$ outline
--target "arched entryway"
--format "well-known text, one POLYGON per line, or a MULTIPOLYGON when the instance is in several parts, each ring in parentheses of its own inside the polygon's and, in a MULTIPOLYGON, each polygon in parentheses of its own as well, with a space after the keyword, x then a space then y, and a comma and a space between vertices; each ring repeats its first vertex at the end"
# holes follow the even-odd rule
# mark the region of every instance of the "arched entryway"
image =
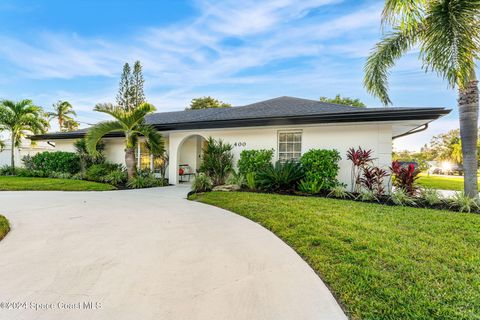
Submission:
POLYGON ((206 139, 202 136, 198 134, 194 134, 186 137, 181 141, 178 147, 177 156, 177 164, 176 168, 178 173, 177 183, 188 183, 192 181, 199 170, 201 165, 202 157, 202 150, 206 139))

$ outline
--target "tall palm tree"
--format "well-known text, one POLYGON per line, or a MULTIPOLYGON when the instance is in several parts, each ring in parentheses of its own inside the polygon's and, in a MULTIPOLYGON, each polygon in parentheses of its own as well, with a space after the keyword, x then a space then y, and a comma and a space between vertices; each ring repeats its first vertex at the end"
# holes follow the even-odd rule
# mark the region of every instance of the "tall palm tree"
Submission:
POLYGON ((99 104, 93 110, 108 114, 115 118, 115 120, 102 122, 94 126, 87 132, 86 139, 86 144, 88 152, 93 155, 98 155, 96 147, 100 140, 106 135, 110 133, 122 133, 125 137, 125 161, 129 178, 135 177, 137 173, 136 166, 136 160, 135 151, 139 135, 145 137, 147 145, 153 155, 160 155, 164 153, 164 141, 162 135, 152 126, 145 123, 145 116, 157 110, 151 104, 143 103, 135 109, 126 110, 121 107, 107 104, 99 104))
POLYGON ((478 166, 477 153, 479 94, 475 70, 480 51, 480 0, 386 0, 382 16, 382 23, 384 28, 391 28, 373 50, 366 63, 364 85, 369 92, 380 98, 384 105, 389 105, 391 101, 388 95, 388 82, 389 70, 401 56, 411 49, 419 47, 419 57, 423 63, 423 68, 427 71, 433 71, 448 81, 449 87, 458 88, 458 105, 462 146, 463 162, 465 174, 464 184, 465 194, 471 197, 478 197, 477 178, 477 170, 478 166))
POLYGON ((53 105, 53 112, 48 112, 48 116, 53 119, 55 117, 58 121, 60 131, 71 131, 77 129, 79 125, 77 121, 76 122, 72 116, 76 116, 76 112, 73 110, 73 106, 67 101, 59 101, 53 105))
POLYGON ((14 170, 15 167, 15 149, 21 145, 21 140, 29 133, 38 134, 45 133, 49 126, 46 116, 41 107, 34 105, 31 100, 26 99, 16 102, 9 100, 2 100, 0 103, 0 130, 3 129, 10 131, 11 137, 11 165, 14 170))

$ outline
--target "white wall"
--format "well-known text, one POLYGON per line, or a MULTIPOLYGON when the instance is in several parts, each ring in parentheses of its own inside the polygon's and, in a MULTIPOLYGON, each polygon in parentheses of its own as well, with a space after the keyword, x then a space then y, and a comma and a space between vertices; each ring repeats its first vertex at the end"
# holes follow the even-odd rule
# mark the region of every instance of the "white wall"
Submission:
MULTIPOLYGON (((20 148, 15 148, 14 152, 15 162, 15 167, 23 167, 23 163, 22 158, 27 155, 32 156, 38 153, 46 151, 54 151, 54 148, 46 144, 41 144, 34 146, 29 145, 29 142, 25 142, 20 148)), ((11 148, 12 147, 8 146, 0 152, 0 167, 6 165, 11 166, 11 148)))

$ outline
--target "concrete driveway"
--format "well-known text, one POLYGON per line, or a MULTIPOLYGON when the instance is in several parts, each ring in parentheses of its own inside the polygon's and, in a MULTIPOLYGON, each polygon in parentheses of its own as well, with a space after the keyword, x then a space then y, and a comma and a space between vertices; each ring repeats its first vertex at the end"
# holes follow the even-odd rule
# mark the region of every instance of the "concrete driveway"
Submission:
POLYGON ((0 244, 0 319, 46 319, 50 320, 79 319, 183 319, 187 320, 242 319, 289 319, 345 319, 343 312, 326 287, 308 265, 290 248, 266 229, 244 218, 227 211, 183 199, 188 191, 184 186, 140 190, 103 192, 0 192, 0 213, 8 217, 12 225, 12 231, 0 244))

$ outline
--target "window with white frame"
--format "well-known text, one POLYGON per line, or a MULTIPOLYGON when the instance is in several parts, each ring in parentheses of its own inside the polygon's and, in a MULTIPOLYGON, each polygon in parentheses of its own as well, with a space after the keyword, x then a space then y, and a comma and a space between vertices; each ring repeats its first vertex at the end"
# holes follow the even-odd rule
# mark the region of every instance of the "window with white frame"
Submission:
POLYGON ((301 155, 302 137, 302 131, 278 131, 278 159, 281 161, 285 161, 292 160, 296 161, 300 159, 301 155))

